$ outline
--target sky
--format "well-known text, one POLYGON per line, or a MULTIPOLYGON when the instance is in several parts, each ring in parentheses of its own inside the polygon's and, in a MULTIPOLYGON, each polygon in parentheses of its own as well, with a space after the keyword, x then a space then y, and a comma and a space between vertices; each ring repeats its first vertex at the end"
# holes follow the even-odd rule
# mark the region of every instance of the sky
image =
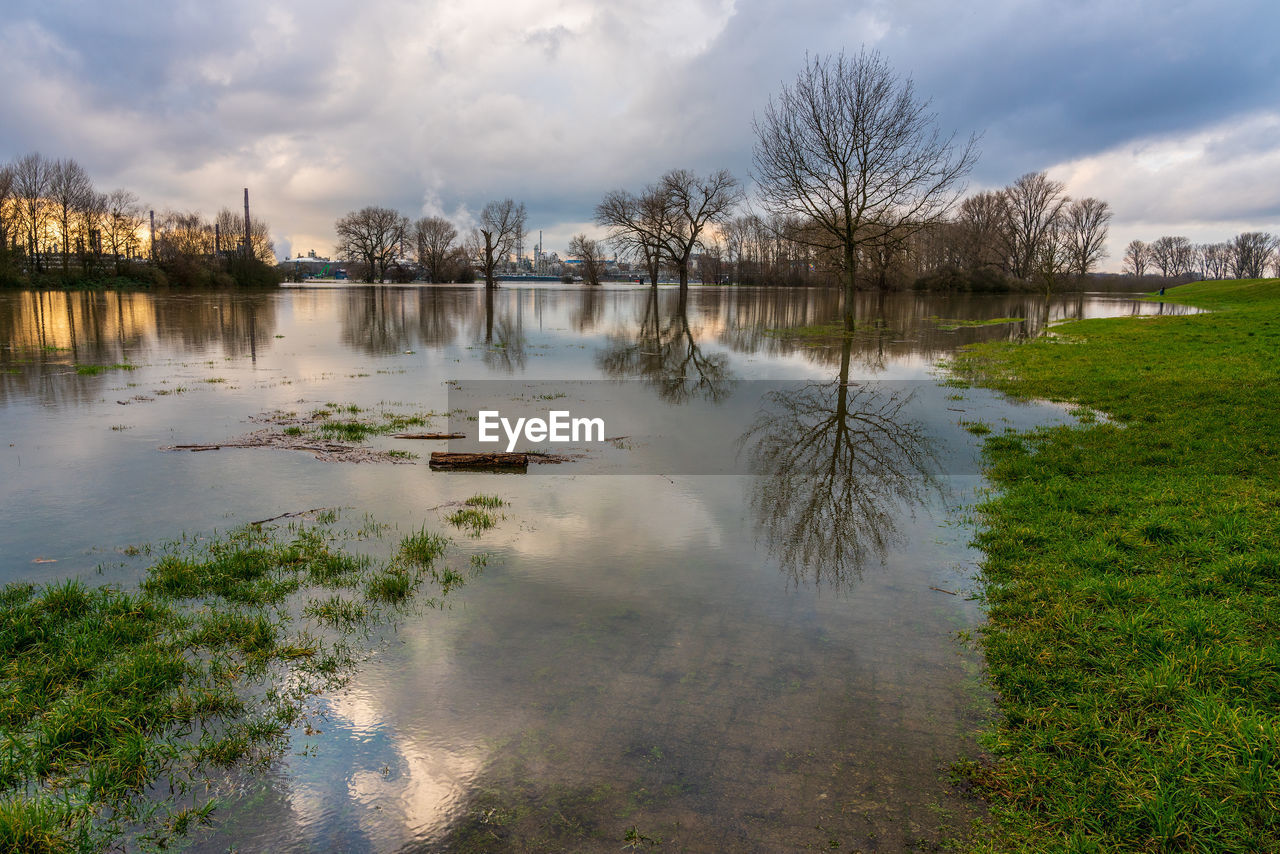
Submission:
POLYGON ((1000 0, 941 3, 921 0, 524 0, 422 0, 187 2, 8 0, 0 27, 0 162, 31 152, 80 160, 103 190, 126 186, 156 210, 237 208, 247 186, 255 214, 268 221, 278 254, 333 253, 335 219, 366 204, 393 207, 408 216, 443 215, 465 230, 488 200, 510 197, 527 204, 530 232, 543 231, 546 250, 561 252, 574 232, 593 233, 592 208, 612 188, 638 191, 670 169, 731 170, 749 189, 754 117, 811 55, 875 50, 930 103, 944 132, 980 136, 981 159, 967 179, 971 190, 1001 187, 1027 172, 1046 170, 1074 196, 1105 198, 1115 211, 1104 270, 1118 270, 1127 241, 1180 233, 1197 242, 1224 240, 1243 230, 1280 231, 1280 5, 1271 0, 1229 2, 1000 0))

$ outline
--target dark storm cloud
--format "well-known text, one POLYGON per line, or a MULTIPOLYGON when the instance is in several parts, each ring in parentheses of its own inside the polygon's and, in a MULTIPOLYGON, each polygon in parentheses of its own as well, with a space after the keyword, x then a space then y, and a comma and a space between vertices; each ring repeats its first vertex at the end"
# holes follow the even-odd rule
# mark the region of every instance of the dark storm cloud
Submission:
POLYGON ((1268 161, 1280 143, 1265 121, 1257 134, 1213 133, 1169 162, 1184 164, 1186 174, 1132 168, 1140 150, 1245 121, 1275 109, 1280 56, 1267 42, 1280 18, 1273 4, 984 2, 965 4, 757 0, 669 0, 640 3, 369 0, 365 3, 37 3, 21 0, 0 19, 0 153, 9 158, 34 149, 82 160, 105 187, 127 183, 156 204, 215 209, 250 184, 282 240, 327 251, 334 217, 362 204, 392 204, 410 215, 441 212, 463 222, 490 197, 524 198, 533 226, 580 228, 603 191, 617 187, 638 189, 671 167, 728 168, 746 179, 753 136, 750 122, 781 83, 792 79, 806 54, 874 48, 930 98, 944 128, 984 134, 975 184, 999 185, 1026 171, 1056 167, 1113 203, 1118 223, 1182 211, 1221 176, 1213 210, 1275 216, 1280 196, 1258 193, 1247 163, 1268 161))

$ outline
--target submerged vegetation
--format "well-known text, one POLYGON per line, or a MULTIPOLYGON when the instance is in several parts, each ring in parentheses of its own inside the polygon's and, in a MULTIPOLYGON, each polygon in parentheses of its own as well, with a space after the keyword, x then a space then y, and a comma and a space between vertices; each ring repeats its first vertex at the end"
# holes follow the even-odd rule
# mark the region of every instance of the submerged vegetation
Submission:
POLYGON ((990 622, 981 639, 1003 716, 988 742, 995 760, 968 769, 990 800, 995 827, 974 846, 982 851, 1280 851, 1280 408, 1280 281, 1249 281, 1189 284, 1168 296, 1214 310, 1199 316, 1094 320, 1058 327, 1056 337, 1023 344, 981 344, 962 353, 953 367, 964 377, 1018 396, 1073 401, 1110 417, 987 440, 988 473, 998 491, 979 509, 990 622))
POLYGON ((386 558, 356 550, 356 543, 386 531, 375 523, 348 534, 329 527, 338 515, 328 511, 311 523, 278 528, 251 525, 207 541, 168 544, 135 591, 70 580, 46 585, 10 584, 0 590, 0 831, 0 850, 32 852, 97 851, 144 827, 138 842, 161 847, 196 824, 207 822, 217 802, 210 780, 220 767, 269 762, 287 746, 291 729, 306 721, 309 696, 344 683, 361 654, 354 641, 391 618, 430 580, 439 594, 419 602, 433 607, 465 577, 440 563, 449 541, 424 529, 403 538, 386 558), (146 796, 150 787, 168 784, 170 803, 146 796))

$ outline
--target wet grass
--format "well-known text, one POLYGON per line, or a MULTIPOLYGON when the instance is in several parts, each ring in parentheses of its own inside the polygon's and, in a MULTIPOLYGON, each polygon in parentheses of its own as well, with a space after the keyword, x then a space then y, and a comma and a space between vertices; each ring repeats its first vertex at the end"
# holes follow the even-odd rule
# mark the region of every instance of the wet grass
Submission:
POLYGON ((126 832, 160 848, 193 827, 207 822, 216 803, 203 790, 209 767, 269 762, 287 747, 289 730, 305 719, 310 695, 343 683, 360 658, 349 642, 353 634, 397 618, 394 606, 410 600, 426 582, 438 585, 440 597, 464 582, 460 574, 440 565, 448 540, 424 530, 405 538, 384 560, 349 551, 346 544, 370 528, 368 523, 352 536, 321 526, 247 527, 198 543, 170 543, 135 591, 69 580, 46 585, 10 584, 0 589, 0 820, 0 850, 31 852, 94 851, 121 844, 126 832), (143 797, 151 787, 173 794, 169 803, 143 797))
POLYGON ((471 507, 481 507, 493 509, 506 506, 507 502, 497 495, 492 495, 478 494, 465 499, 464 505, 471 507))
POLYGON ((968 776, 987 794, 994 824, 971 843, 977 851, 1178 851, 1247 852, 1280 850, 1280 406, 1280 281, 1198 283, 1171 290, 1165 298, 1213 309, 1199 316, 1093 320, 1055 327, 1056 336, 1022 344, 982 344, 963 352, 953 367, 964 377, 1018 396, 1074 401, 1110 418, 986 439, 988 476, 998 490, 978 509, 989 624, 980 638, 1002 716, 988 740, 994 760, 967 767, 968 776))
POLYGON ((126 363, 117 363, 110 365, 98 365, 84 364, 76 365, 76 374, 83 376, 97 376, 108 370, 118 370, 131 371, 135 369, 134 365, 126 363))
POLYGON ((498 523, 495 515, 485 510, 474 507, 463 507, 446 516, 446 520, 457 529, 467 529, 471 536, 478 536, 484 531, 493 528, 498 523))
POLYGON ((1002 325, 1013 323, 1023 322, 1026 318, 1016 317, 1005 317, 985 319, 960 319, 931 316, 927 318, 934 323, 938 329, 945 331, 952 331, 962 328, 969 328, 1002 325))
MULTIPOLYGON (((428 416, 423 414, 407 414, 385 410, 374 412, 353 404, 342 404, 330 402, 310 412, 306 424, 289 423, 283 429, 284 435, 292 437, 316 436, 327 441, 361 444, 373 437, 401 431, 426 424, 428 416)), ((270 419, 278 423, 292 420, 294 413, 278 413, 270 419)), ((407 454, 397 454, 402 458, 412 458, 407 454)))

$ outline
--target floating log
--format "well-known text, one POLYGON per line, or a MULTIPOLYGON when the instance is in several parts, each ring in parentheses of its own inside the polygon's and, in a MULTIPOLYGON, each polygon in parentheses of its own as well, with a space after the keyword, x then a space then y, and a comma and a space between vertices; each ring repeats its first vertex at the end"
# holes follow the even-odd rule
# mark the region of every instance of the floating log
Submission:
POLYGON ((445 433, 435 432, 429 432, 427 433, 409 433, 393 434, 392 438, 401 439, 424 440, 437 440, 460 439, 465 438, 465 433, 449 432, 445 433))
POLYGON ((498 452, 470 453, 432 452, 428 466, 434 470, 508 471, 527 471, 528 455, 524 453, 508 453, 498 452))

